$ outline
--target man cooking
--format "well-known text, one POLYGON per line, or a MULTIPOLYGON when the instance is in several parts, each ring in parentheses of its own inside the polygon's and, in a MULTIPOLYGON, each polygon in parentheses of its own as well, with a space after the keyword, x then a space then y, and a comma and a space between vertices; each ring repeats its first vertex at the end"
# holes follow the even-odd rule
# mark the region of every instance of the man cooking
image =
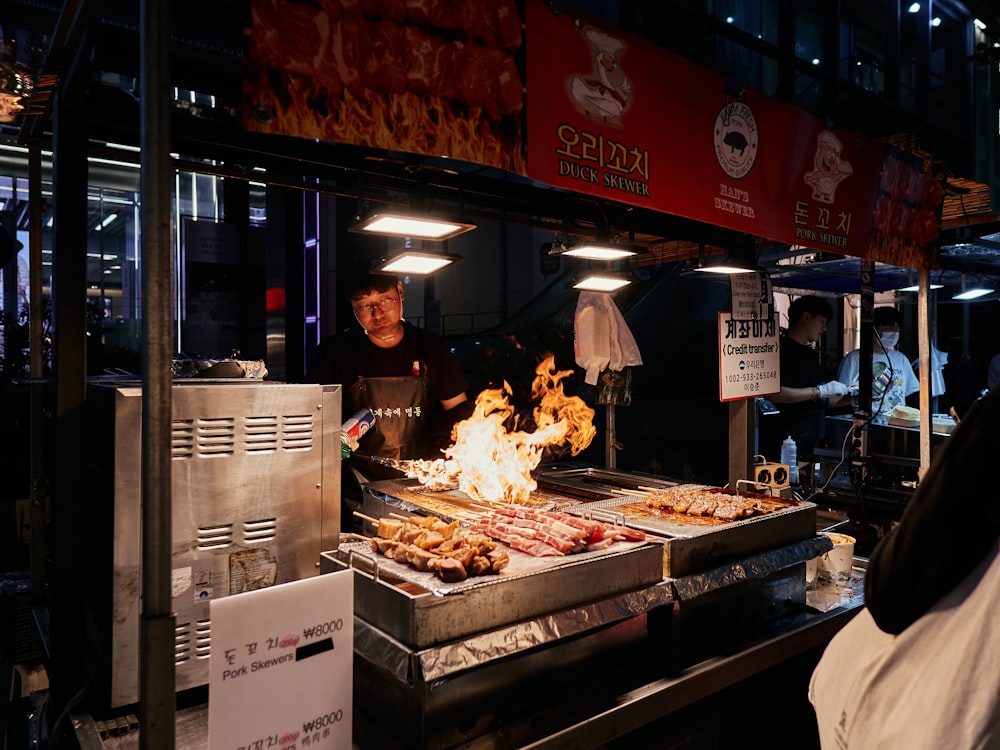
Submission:
POLYGON ((366 458, 352 458, 342 478, 346 517, 341 520, 345 529, 352 527, 351 512, 360 506, 360 485, 373 479, 399 477, 401 473, 373 463, 366 457, 371 456, 393 459, 434 458, 441 456, 434 446, 434 419, 443 411, 445 416, 441 431, 448 434, 452 424, 471 415, 472 407, 466 392, 468 385, 456 359, 443 339, 406 323, 403 317, 404 286, 396 277, 364 271, 355 276, 347 287, 351 308, 358 325, 327 338, 317 348, 309 379, 313 382, 342 384, 342 412, 345 418, 362 409, 369 409, 375 416, 374 426, 360 438, 358 452, 366 458))
POLYGON ((847 386, 835 380, 827 380, 816 346, 825 332, 833 311, 829 301, 817 296, 801 296, 792 301, 788 310, 789 325, 780 338, 780 392, 769 398, 778 408, 780 414, 764 417, 761 421, 759 451, 770 460, 776 460, 780 452, 780 444, 785 437, 790 436, 796 442, 798 463, 812 463, 814 448, 825 436, 825 418, 827 408, 841 405, 849 399, 847 386))

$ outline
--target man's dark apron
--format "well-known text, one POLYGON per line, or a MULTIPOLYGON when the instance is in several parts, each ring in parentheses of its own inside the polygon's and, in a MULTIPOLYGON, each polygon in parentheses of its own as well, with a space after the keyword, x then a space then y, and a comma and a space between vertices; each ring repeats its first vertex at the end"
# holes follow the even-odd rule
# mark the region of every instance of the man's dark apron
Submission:
MULTIPOLYGON (((374 427, 362 438, 360 452, 370 455, 395 459, 405 459, 425 457, 429 432, 427 425, 431 415, 430 390, 427 375, 365 378, 360 376, 349 388, 350 401, 359 409, 368 408, 376 417, 374 427)), ((371 479, 398 478, 401 474, 389 468, 367 462, 364 466, 353 460, 352 465, 371 479)))

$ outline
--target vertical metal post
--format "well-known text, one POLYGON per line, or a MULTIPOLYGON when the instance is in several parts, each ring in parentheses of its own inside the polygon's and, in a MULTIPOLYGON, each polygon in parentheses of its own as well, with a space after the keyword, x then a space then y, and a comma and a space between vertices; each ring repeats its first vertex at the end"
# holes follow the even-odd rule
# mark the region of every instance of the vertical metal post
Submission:
POLYGON ((29 148, 29 352, 31 385, 30 398, 31 441, 30 458, 31 544, 30 548, 31 594, 32 606, 44 604, 45 560, 45 544, 47 528, 46 507, 47 494, 44 481, 43 426, 44 391, 40 380, 43 376, 42 253, 42 184, 41 148, 36 144, 29 148))
POLYGON ((752 398, 729 401, 729 446, 728 483, 731 488, 737 489, 739 480, 752 479, 754 452, 756 441, 756 400, 752 398))
POLYGON ((79 436, 85 435, 86 365, 87 122, 86 103, 82 95, 84 71, 74 67, 54 98, 53 175, 55 218, 53 230, 53 294, 55 401, 53 425, 51 517, 47 601, 51 625, 49 654, 50 708, 45 715, 53 721, 49 737, 61 737, 61 724, 85 691, 87 682, 84 656, 87 642, 84 626, 87 604, 85 587, 80 585, 80 563, 88 558, 84 535, 79 532, 87 527, 87 506, 79 478, 86 475, 86 463, 79 436))
POLYGON ((141 151, 141 214, 144 359, 142 406, 142 606, 140 625, 140 748, 173 750, 175 734, 175 677, 174 654, 175 618, 172 611, 171 579, 172 526, 172 487, 170 443, 172 407, 172 358, 173 344, 172 309, 173 252, 171 227, 170 94, 168 67, 169 9, 167 0, 142 0, 140 13, 141 97, 140 107, 141 151))
POLYGON ((918 275, 918 376, 921 386, 919 393, 920 423, 920 433, 919 448, 920 464, 917 477, 922 479, 930 463, 931 457, 932 415, 931 402, 932 398, 931 375, 932 366, 931 355, 929 303, 929 283, 930 273, 928 269, 920 269, 918 275))
POLYGON ((867 514, 865 502, 866 488, 869 475, 869 446, 870 422, 872 417, 873 335, 874 281, 874 261, 869 258, 862 258, 860 265, 860 295, 859 390, 858 405, 854 414, 852 443, 850 453, 850 471, 857 493, 857 503, 862 523, 867 523, 867 514))
POLYGON ((616 453, 620 445, 617 440, 616 429, 616 416, 615 407, 612 403, 605 406, 606 412, 605 456, 606 468, 616 468, 616 453))

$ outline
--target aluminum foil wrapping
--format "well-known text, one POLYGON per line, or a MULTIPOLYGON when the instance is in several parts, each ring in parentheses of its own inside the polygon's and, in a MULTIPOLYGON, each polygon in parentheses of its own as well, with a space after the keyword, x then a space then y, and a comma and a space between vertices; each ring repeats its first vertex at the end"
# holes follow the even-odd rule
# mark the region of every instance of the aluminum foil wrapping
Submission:
POLYGON ((176 378, 240 378, 260 380, 266 378, 268 371, 263 360, 211 359, 178 358, 172 360, 171 371, 172 376, 176 378))
POLYGON ((636 616, 673 601, 673 594, 668 584, 660 584, 621 594, 607 599, 519 622, 500 628, 418 651, 411 651, 404 645, 359 618, 355 617, 355 650, 371 662, 381 665, 398 681, 410 685, 444 679, 506 657, 512 656, 636 616))
POLYGON ((575 553, 571 555, 538 557, 510 548, 504 547, 509 557, 509 564, 498 574, 487 574, 469 577, 460 581, 445 582, 432 572, 415 570, 412 566, 372 552, 370 540, 354 535, 344 537, 346 541, 339 546, 338 553, 349 567, 370 571, 377 579, 380 574, 386 574, 392 579, 407 581, 417 585, 436 596, 458 595, 473 589, 503 585, 512 580, 529 577, 548 571, 581 565, 593 560, 615 557, 622 553, 649 544, 649 542, 619 542, 604 550, 575 553))
POLYGON ((746 581, 765 578, 777 571, 813 558, 833 548, 833 543, 827 536, 817 535, 816 537, 787 545, 740 559, 703 572, 672 579, 677 600, 689 600, 721 588, 746 581))

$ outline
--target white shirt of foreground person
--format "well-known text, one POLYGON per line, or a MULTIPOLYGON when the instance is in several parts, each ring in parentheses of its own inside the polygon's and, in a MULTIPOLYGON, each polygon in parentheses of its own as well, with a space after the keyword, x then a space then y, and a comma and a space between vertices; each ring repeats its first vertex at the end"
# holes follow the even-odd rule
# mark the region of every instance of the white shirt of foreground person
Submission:
MULTIPOLYGON (((873 395, 872 403, 873 421, 884 424, 896 405, 905 405, 906 397, 919 390, 920 384, 907 357, 903 353, 893 349, 888 349, 888 357, 885 352, 879 351, 874 352, 872 357, 873 365, 878 362, 884 363, 891 368, 892 374, 891 383, 882 400, 880 409, 878 399, 873 395)), ((846 355, 839 366, 837 380, 850 386, 857 384, 860 370, 860 350, 854 350, 846 355)))
POLYGON ((1000 555, 995 545, 992 552, 964 581, 896 637, 879 629, 866 608, 832 638, 812 675, 808 695, 815 710, 822 750, 996 750, 1000 749, 1000 620, 995 611, 1000 597, 1000 555))

